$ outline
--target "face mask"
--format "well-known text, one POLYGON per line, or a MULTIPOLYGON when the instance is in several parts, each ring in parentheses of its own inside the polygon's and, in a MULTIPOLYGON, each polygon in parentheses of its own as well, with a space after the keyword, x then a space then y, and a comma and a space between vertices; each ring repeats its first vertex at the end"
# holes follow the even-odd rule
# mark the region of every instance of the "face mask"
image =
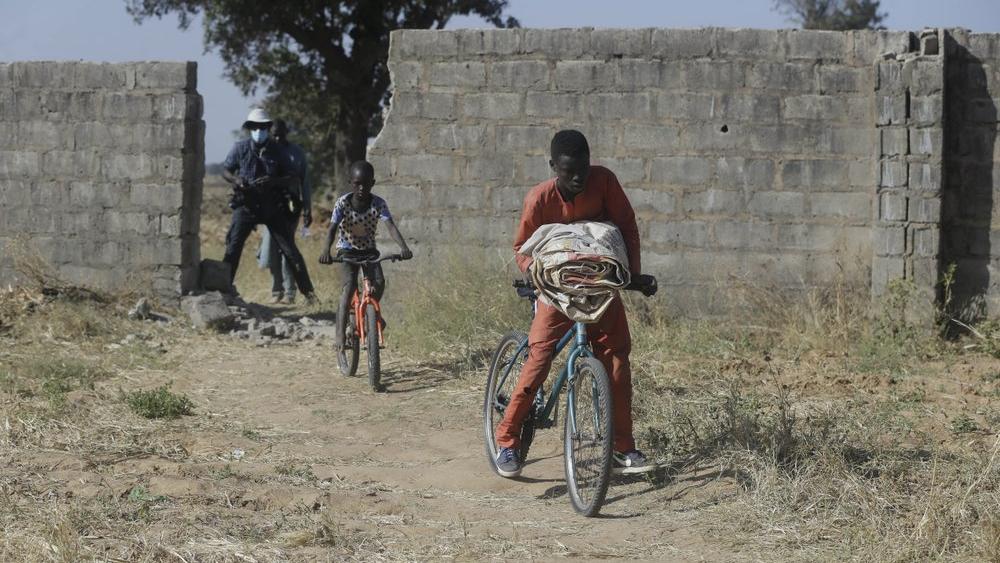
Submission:
POLYGON ((262 143, 266 141, 268 137, 268 131, 265 129, 255 129, 250 131, 250 135, 253 141, 257 143, 262 143))

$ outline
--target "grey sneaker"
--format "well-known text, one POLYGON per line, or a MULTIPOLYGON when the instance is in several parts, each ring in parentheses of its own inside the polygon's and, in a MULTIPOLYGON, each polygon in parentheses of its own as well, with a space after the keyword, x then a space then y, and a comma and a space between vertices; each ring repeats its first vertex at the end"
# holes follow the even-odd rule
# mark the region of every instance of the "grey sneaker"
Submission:
POLYGON ((613 456, 612 473, 617 474, 633 474, 646 472, 655 468, 655 465, 651 464, 641 452, 635 449, 624 452, 614 452, 613 456))
POLYGON ((496 465, 497 471, 501 476, 509 478, 519 477, 522 467, 517 451, 511 448, 501 448, 496 460, 496 465))

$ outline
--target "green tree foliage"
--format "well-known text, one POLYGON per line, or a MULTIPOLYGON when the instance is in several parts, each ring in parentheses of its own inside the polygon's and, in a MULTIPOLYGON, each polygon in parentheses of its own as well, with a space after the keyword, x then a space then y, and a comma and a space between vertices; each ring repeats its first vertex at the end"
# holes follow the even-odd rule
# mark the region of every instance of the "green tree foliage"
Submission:
POLYGON ((887 13, 879 13, 880 0, 774 0, 775 9, 787 15, 804 29, 831 30, 882 29, 881 22, 887 17, 887 13))
POLYGON ((386 65, 390 31, 402 28, 443 28, 453 15, 477 15, 497 27, 515 27, 519 25, 515 18, 504 15, 509 0, 306 0, 262 3, 255 0, 125 0, 128 13, 139 22, 151 17, 177 15, 181 29, 186 29, 198 15, 203 17, 205 50, 217 49, 225 63, 227 77, 248 96, 263 91, 265 106, 275 115, 284 118, 292 127, 291 139, 306 148, 314 190, 337 182, 348 162, 366 157, 367 140, 382 128, 382 108, 388 100, 389 73, 386 65))

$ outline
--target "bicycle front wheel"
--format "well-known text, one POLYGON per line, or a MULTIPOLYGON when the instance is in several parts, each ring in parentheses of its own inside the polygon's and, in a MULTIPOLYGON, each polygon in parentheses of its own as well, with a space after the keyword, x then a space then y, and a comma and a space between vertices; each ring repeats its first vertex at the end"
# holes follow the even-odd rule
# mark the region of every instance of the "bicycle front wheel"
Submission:
POLYGON ((344 342, 344 349, 337 351, 338 364, 342 375, 349 377, 353 376, 357 370, 359 360, 360 344, 356 328, 356 322, 353 310, 348 316, 345 329, 344 342))
MULTIPOLYGON (((493 353, 488 374, 483 407, 483 422, 485 451, 492 469, 497 472, 496 462, 499 449, 496 443, 496 432, 512 396, 523 364, 527 355, 527 347, 522 347, 528 336, 522 332, 512 332, 503 337, 493 353)), ((526 451, 522 451, 521 461, 524 462, 526 451)))
POLYGON ((596 515, 604 501, 610 479, 613 443, 612 402, 609 381, 603 365, 594 358, 584 358, 577 362, 575 374, 569 386, 565 422, 564 451, 567 486, 571 503, 576 511, 588 517, 596 515))
POLYGON ((381 392, 380 373, 380 355, 378 331, 378 317, 374 305, 370 304, 366 306, 365 318, 366 322, 366 333, 368 364, 368 379, 371 389, 376 392, 381 392))

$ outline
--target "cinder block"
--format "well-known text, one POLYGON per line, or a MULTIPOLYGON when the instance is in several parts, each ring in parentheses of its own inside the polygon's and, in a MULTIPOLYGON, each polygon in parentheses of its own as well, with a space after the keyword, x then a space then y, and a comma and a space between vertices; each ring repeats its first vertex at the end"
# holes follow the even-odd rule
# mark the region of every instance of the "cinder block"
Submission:
POLYGON ((679 130, 675 127, 656 125, 630 125, 623 128, 622 147, 630 151, 641 151, 656 155, 666 156, 674 153, 679 141, 679 130))
POLYGON ((773 189, 774 185, 775 169, 774 162, 767 159, 748 159, 737 157, 726 157, 718 159, 716 166, 716 183, 719 187, 758 188, 773 189))
POLYGON ((676 75, 667 75, 664 79, 661 75, 661 70, 664 66, 658 61, 625 59, 607 63, 616 68, 617 74, 615 88, 624 91, 634 91, 655 88, 669 88, 680 83, 680 77, 676 75))
POLYGON ((589 47, 590 29, 585 28, 581 29, 523 29, 522 46, 523 52, 529 54, 541 54, 555 60, 580 58, 589 47))
POLYGON ((150 94, 128 94, 117 92, 112 92, 104 95, 102 99, 103 105, 101 112, 103 119, 110 121, 147 122, 154 114, 154 102, 158 96, 150 94))
POLYGON ((101 170, 101 160, 98 151, 91 150, 85 151, 50 151, 44 154, 42 160, 42 169, 47 175, 81 178, 92 178, 98 176, 101 170))
POLYGON ((681 131, 680 146, 685 150, 696 153, 709 152, 734 152, 739 149, 746 146, 749 133, 758 130, 749 124, 735 123, 721 123, 699 123, 686 126, 681 131))
POLYGON ((713 37, 716 31, 710 28, 694 29, 670 29, 659 28, 651 30, 651 55, 657 58, 673 60, 680 59, 708 57, 713 54, 713 37))
POLYGON ((557 60, 554 77, 556 88, 562 91, 589 92, 604 90, 610 88, 615 84, 616 77, 616 67, 603 61, 557 60))
POLYGON ((106 89, 110 90, 123 89, 128 86, 130 65, 124 64, 94 63, 78 62, 72 66, 74 88, 82 89, 106 89))
POLYGON ((457 118, 457 98, 455 94, 439 92, 424 92, 402 91, 393 94, 390 113, 403 117, 422 117, 430 119, 440 119, 451 120, 457 118))
POLYGON ((879 185, 882 187, 906 187, 908 184, 908 177, 907 162, 899 160, 882 160, 880 163, 880 178, 879 185))
POLYGON ((747 71, 746 86, 752 90, 781 91, 810 93, 818 91, 818 79, 815 65, 810 64, 789 62, 785 63, 771 62, 759 62, 751 65, 747 71))
POLYGON ((869 101, 867 97, 841 95, 813 95, 793 96, 784 98, 782 115, 786 119, 796 119, 822 121, 826 123, 840 122, 849 123, 870 123, 871 119, 869 115, 869 101))
MULTIPOLYGON (((421 133, 425 125, 418 120, 410 120, 396 122, 391 125, 383 128, 376 140, 379 147, 384 150, 389 150, 414 151, 424 145, 421 133)), ((430 125, 431 130, 436 130, 440 128, 434 125, 430 125)))
MULTIPOLYGON (((181 92, 174 92, 167 94, 161 94, 153 97, 153 111, 151 119, 158 121, 182 121, 188 119, 200 119, 202 115, 201 107, 201 97, 181 92)), ((150 120, 150 116, 146 116, 146 121, 150 120)))
POLYGON ((781 109, 781 102, 778 97, 770 95, 738 94, 721 94, 716 96, 715 113, 714 117, 726 120, 749 121, 760 123, 771 123, 776 122, 780 119, 781 109))
POLYGON ((839 31, 801 30, 790 30, 784 34, 787 46, 787 57, 792 60, 800 59, 813 60, 821 59, 825 60, 844 61, 851 57, 851 43, 848 34, 839 31))
POLYGON ((676 207, 676 197, 673 193, 664 191, 633 188, 626 188, 626 193, 632 206, 636 212, 641 213, 645 211, 666 215, 674 214, 676 207))
POLYGON ((857 161, 850 161, 848 164, 849 184, 853 187, 868 187, 876 185, 876 163, 869 159, 857 161))
POLYGON ((582 104, 587 110, 588 115, 593 119, 613 119, 618 120, 647 122, 653 118, 653 95, 648 93, 597 93, 583 99, 582 104))
POLYGON ((909 140, 908 129, 901 127, 884 127, 879 129, 880 141, 880 151, 882 156, 900 156, 909 154, 909 140))
MULTIPOLYGON (((32 150, 73 149, 73 136, 71 126, 66 124, 47 121, 34 120, 30 121, 25 120, 16 124, 18 146, 23 150, 32 150)), ((15 126, 11 123, 10 127, 15 126)))
POLYGON ((514 93, 487 93, 462 96, 462 114, 467 117, 485 119, 493 119, 500 120, 517 118, 522 112, 522 94, 514 93))
POLYGON ((709 241, 709 228, 707 223, 696 221, 673 221, 655 222, 649 226, 649 241, 653 243, 679 247, 707 248, 709 241))
POLYGON ((66 186, 64 181, 56 180, 52 181, 40 180, 34 183, 30 196, 30 203, 35 210, 42 209, 48 212, 54 212, 59 208, 66 199, 66 186))
MULTIPOLYGON (((441 124, 429 127, 428 137, 429 141, 428 148, 467 152, 477 154, 494 149, 492 130, 489 126, 477 125, 470 126, 451 124, 441 124)), ((418 147, 410 147, 411 143, 419 146, 421 140, 417 138, 412 138, 403 143, 391 143, 384 146, 391 148, 400 148, 406 150, 412 150, 418 147)), ((394 129, 404 124, 394 125, 394 129)), ((404 141, 402 136, 399 141, 404 141)))
POLYGON ((108 127, 113 141, 107 146, 125 149, 130 148, 143 152, 154 152, 163 151, 171 154, 178 153, 186 149, 191 150, 200 148, 203 138, 203 133, 200 126, 201 122, 196 126, 190 125, 186 122, 175 122, 171 123, 151 123, 128 125, 113 124, 108 127))
POLYGON ((906 251, 906 227, 882 227, 874 230, 874 251, 877 256, 902 256, 906 251))
MULTIPOLYGON (((103 167, 103 177, 110 180, 122 180, 126 179, 139 180, 149 178, 158 172, 153 158, 145 154, 134 155, 126 154, 112 154, 104 158, 103 167)), ((181 179, 179 159, 174 159, 178 161, 177 172, 175 176, 167 176, 171 179, 181 179)))
POLYGON ((644 58, 650 53, 650 38, 652 30, 645 28, 637 29, 594 29, 590 31, 590 52, 598 58, 610 58, 631 57, 644 58))
POLYGON ((613 172, 621 184, 627 187, 633 184, 642 183, 646 180, 645 161, 640 158, 635 158, 621 157, 617 158, 611 157, 601 157, 591 163, 604 166, 613 172))
POLYGON ((775 246, 783 250, 799 250, 815 252, 836 252, 843 240, 845 227, 837 225, 805 224, 780 224, 775 226, 776 234, 776 241, 775 246))
POLYGON ((873 89, 875 77, 869 67, 861 68, 855 68, 836 65, 823 65, 818 68, 819 91, 824 94, 839 93, 868 93, 873 89))
POLYGON ((397 92, 405 90, 417 90, 423 80, 423 65, 419 62, 410 62, 390 60, 388 63, 393 92, 397 92))
POLYGON ((785 189, 798 188, 847 189, 849 185, 848 178, 849 167, 847 162, 839 160, 790 160, 784 162, 782 170, 782 181, 785 189))
POLYGON ((449 31, 408 29, 392 31, 390 35, 390 49, 389 60, 423 60, 427 58, 440 58, 455 57, 459 51, 459 44, 458 39, 460 32, 449 31))
POLYGON ((703 191, 687 192, 682 195, 682 204, 684 212, 691 216, 714 215, 733 216, 741 214, 746 208, 745 196, 742 192, 712 189, 703 191))
POLYGON ((150 184, 136 183, 128 187, 122 186, 123 191, 128 189, 128 202, 134 208, 148 211, 152 213, 167 213, 180 212, 183 206, 183 188, 174 183, 164 184, 150 184))
POLYGON ((876 124, 880 125, 901 124, 905 124, 906 120, 906 95, 896 94, 885 95, 880 92, 876 96, 876 124))
POLYGON ((486 83, 486 64, 479 62, 466 61, 462 62, 438 62, 429 64, 429 78, 431 86, 439 86, 463 89, 478 89, 484 87, 486 83))
POLYGON ((713 95, 709 94, 682 92, 670 92, 657 94, 657 117, 687 121, 715 119, 715 99, 713 95))
POLYGON ((940 128, 925 128, 921 129, 909 128, 911 154, 936 157, 941 158, 943 150, 943 130, 940 128))
POLYGON ((854 38, 854 55, 856 64, 870 64, 880 59, 885 53, 902 54, 910 51, 912 33, 907 31, 884 31, 859 30, 851 32, 854 38))
POLYGON ((398 156, 396 175, 401 178, 411 178, 438 184, 449 183, 455 180, 454 159, 448 156, 432 155, 405 155, 398 156))
POLYGON ((499 55, 508 56, 517 53, 521 48, 521 37, 523 32, 519 29, 485 29, 481 30, 463 30, 458 34, 459 50, 464 55, 499 55))
POLYGON ((529 185, 540 183, 555 176, 548 163, 548 156, 537 156, 519 159, 517 163, 519 174, 517 177, 519 182, 529 185))
POLYGON ((197 62, 152 62, 150 63, 135 63, 135 89, 173 89, 180 88, 189 92, 194 92, 197 88, 197 62))
POLYGON ((769 223, 762 223, 750 221, 721 221, 714 224, 715 241, 719 247, 727 249, 773 249, 777 243, 773 225, 769 223))
POLYGON ((574 119, 581 114, 581 97, 575 94, 550 93, 542 92, 527 92, 525 100, 525 115, 532 117, 554 118, 565 119, 574 119))
POLYGON ((73 87, 75 67, 77 63, 44 61, 42 62, 13 62, 8 68, 8 77, 11 86, 26 88, 39 88, 68 89, 73 87))
POLYGON ((549 62, 543 61, 520 60, 516 61, 497 61, 490 63, 488 73, 488 83, 491 91, 506 91, 545 90, 549 88, 550 78, 549 62))
POLYGON ((817 152, 840 156, 870 158, 875 154, 879 140, 875 135, 875 130, 867 127, 836 127, 823 130, 816 148, 817 152))
POLYGON ((851 224, 868 226, 874 217, 872 196, 866 192, 825 192, 823 193, 815 193, 810 195, 810 214, 815 217, 845 221, 851 224))
POLYGON ((925 192, 932 194, 940 193, 942 188, 941 173, 941 166, 936 164, 911 162, 909 165, 909 188, 914 191, 925 192))
POLYGON ((909 202, 908 218, 911 222, 922 223, 932 223, 937 224, 941 222, 941 202, 940 198, 934 197, 910 197, 909 202))
POLYGON ((942 93, 944 86, 944 58, 939 58, 927 57, 905 61, 903 69, 904 78, 912 94, 916 96, 924 96, 942 93))
POLYGON ((556 130, 548 126, 524 126, 518 125, 514 126, 498 125, 496 129, 496 147, 502 152, 537 154, 547 155, 551 140, 556 130))
MULTIPOLYGON (((72 119, 91 121, 98 121, 103 119, 104 109, 106 105, 104 92, 96 91, 76 91, 66 94, 67 98, 66 112, 68 117, 72 119)), ((111 108, 114 104, 106 104, 111 108)))
POLYGON ((804 194, 795 192, 760 191, 752 194, 746 208, 754 217, 771 218, 800 217, 804 214, 806 198, 804 194))
POLYGON ((698 61, 689 61, 682 64, 684 83, 688 89, 696 91, 717 90, 729 91, 738 89, 743 87, 746 81, 745 70, 745 65, 732 62, 698 61))
POLYGON ((889 192, 880 194, 880 219, 884 221, 907 221, 907 197, 903 195, 889 192))
MULTIPOLYGON (((919 126, 936 125, 941 124, 943 117, 943 101, 941 95, 933 95, 929 96, 911 96, 910 100, 911 124, 919 126)), ((995 117, 996 111, 994 107, 993 113, 995 117)))
MULTIPOLYGON (((5 209, 5 213, 0 213, 0 221, 2 221, 3 217, 7 210, 17 207, 29 205, 34 186, 32 180, 16 180, 5 174, 2 165, 4 153, 0 152, 0 175, 3 179, 0 183, 0 208, 5 209)), ((0 223, 0 233, 5 231, 0 223)))
POLYGON ((487 207, 488 197, 487 189, 468 185, 460 186, 437 186, 432 189, 423 191, 422 207, 423 211, 432 210, 459 210, 467 213, 471 211, 480 211, 487 207))
POLYGON ((905 268, 905 259, 901 257, 875 257, 872 262, 872 292, 874 296, 884 295, 890 281, 904 278, 905 268))
POLYGON ((489 159, 481 158, 467 158, 464 166, 462 178, 469 184, 476 185, 484 181, 497 181, 504 182, 508 185, 513 182, 516 171, 514 159, 509 153, 493 154, 489 159))
POLYGON ((148 213, 142 212, 126 212, 109 210, 105 216, 108 232, 114 234, 120 234, 131 233, 141 235, 149 235, 154 233, 158 225, 154 221, 148 213))
POLYGON ((221 332, 229 328, 236 318, 229 310, 221 294, 216 291, 196 296, 184 297, 181 301, 181 308, 188 316, 194 327, 201 329, 209 329, 221 332))
POLYGON ((967 43, 969 54, 980 60, 992 60, 1000 59, 1000 36, 994 33, 973 33, 968 35, 968 43, 967 43))
MULTIPOLYGON (((76 181, 69 183, 68 201, 75 208, 80 209, 91 208, 118 207, 128 194, 128 187, 123 185, 104 182, 76 181)), ((61 186, 60 191, 66 191, 61 186)))
POLYGON ((717 54, 720 58, 729 59, 763 59, 783 58, 785 49, 781 39, 787 32, 783 30, 772 30, 744 28, 740 29, 714 29, 717 54))
POLYGON ((712 161, 704 158, 692 157, 662 157, 652 159, 651 168, 651 181, 656 184, 667 185, 701 186, 709 179, 714 168, 712 161))
POLYGON ((489 202, 490 208, 493 212, 509 214, 520 212, 522 208, 524 198, 528 189, 520 186, 502 186, 489 188, 489 202))

